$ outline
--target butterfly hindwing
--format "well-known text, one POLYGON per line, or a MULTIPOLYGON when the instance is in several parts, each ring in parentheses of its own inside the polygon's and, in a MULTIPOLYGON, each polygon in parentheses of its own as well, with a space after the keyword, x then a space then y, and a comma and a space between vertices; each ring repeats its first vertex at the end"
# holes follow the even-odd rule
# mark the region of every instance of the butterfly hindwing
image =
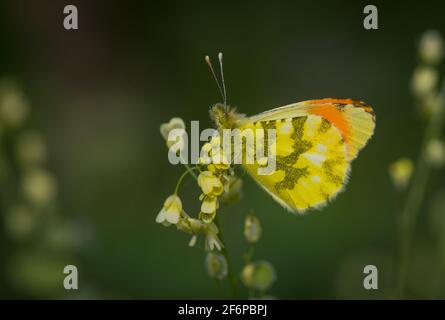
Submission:
POLYGON ((365 144, 372 134, 375 126, 375 119, 371 108, 360 102, 348 99, 324 99, 307 101, 279 108, 248 118, 242 124, 240 128, 276 130, 276 169, 271 175, 258 175, 258 164, 242 164, 245 168, 263 188, 271 194, 275 200, 293 212, 301 212, 310 207, 319 207, 331 199, 342 190, 347 180, 351 161, 365 144))

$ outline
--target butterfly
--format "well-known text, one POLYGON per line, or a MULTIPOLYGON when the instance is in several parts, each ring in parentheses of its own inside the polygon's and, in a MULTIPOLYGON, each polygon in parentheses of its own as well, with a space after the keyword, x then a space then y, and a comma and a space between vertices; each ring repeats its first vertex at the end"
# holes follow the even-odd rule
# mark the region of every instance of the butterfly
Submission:
MULTIPOLYGON (((265 137, 268 130, 274 129, 276 136, 276 169, 269 175, 258 175, 258 163, 243 163, 242 165, 255 181, 281 205, 293 213, 301 213, 310 208, 321 208, 342 191, 347 183, 351 168, 351 163, 373 135, 375 127, 375 114, 372 107, 361 101, 347 98, 327 98, 300 102, 280 107, 249 117, 244 116, 224 104, 218 103, 212 106, 210 114, 218 129, 263 129, 265 137)), ((222 69, 222 54, 220 54, 221 71, 222 69)), ((225 101, 225 86, 222 94, 225 101)))

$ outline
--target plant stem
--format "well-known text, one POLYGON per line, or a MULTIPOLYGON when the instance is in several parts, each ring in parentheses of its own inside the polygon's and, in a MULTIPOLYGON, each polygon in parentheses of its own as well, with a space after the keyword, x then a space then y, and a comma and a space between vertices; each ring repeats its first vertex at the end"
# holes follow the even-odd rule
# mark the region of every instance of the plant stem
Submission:
POLYGON ((230 283, 231 288, 233 296, 235 299, 239 299, 240 297, 239 295, 238 284, 237 280, 233 272, 231 261, 226 246, 223 236, 222 229, 217 216, 214 221, 217 226, 219 231, 218 235, 220 239, 224 246, 221 250, 221 251, 225 258, 227 262, 228 269, 227 276, 230 283))
POLYGON ((250 244, 249 250, 245 256, 245 263, 246 265, 250 263, 251 263, 255 250, 255 243, 251 243, 253 244, 250 244))
POLYGON ((439 137, 443 126, 444 110, 445 84, 439 98, 440 103, 438 103, 437 107, 431 115, 428 123, 413 178, 401 216, 400 227, 400 256, 398 293, 403 297, 406 287, 406 283, 408 271, 408 265, 412 241, 412 233, 425 193, 429 175, 430 175, 431 167, 427 158, 427 148, 430 141, 439 137))
MULTIPOLYGON (((214 221, 218 228, 219 232, 219 237, 224 246, 221 251, 225 258, 227 262, 228 269, 227 276, 230 283, 233 296, 236 299, 240 299, 238 287, 238 283, 235 276, 234 277, 231 261, 229 257, 228 251, 226 248, 225 242, 223 236, 222 228, 218 220, 218 215, 214 221)), ((197 182, 198 178, 193 170, 199 169, 199 167, 191 167, 184 161, 184 166, 186 167, 187 171, 183 173, 179 179, 176 189, 175 194, 177 193, 180 183, 187 173, 190 173, 197 182)))
POLYGON ((192 168, 187 165, 186 166, 187 170, 184 172, 183 173, 178 180, 178 181, 175 188, 175 193, 173 194, 177 195, 180 186, 183 180, 187 174, 189 174, 193 175, 194 178, 197 179, 195 173, 193 171, 194 169, 198 169, 196 167, 192 168))
MULTIPOLYGON (((227 268, 228 266, 227 275, 229 281, 234 299, 240 299, 238 287, 238 283, 234 275, 230 258, 225 243, 223 236, 222 228, 218 220, 218 215, 214 221, 219 231, 218 235, 220 239, 224 246, 221 251, 225 258, 227 262, 227 268)), ((190 167, 184 160, 184 166, 186 167, 187 171, 183 173, 179 179, 176 187, 175 194, 176 194, 182 181, 185 176, 189 173, 193 176, 196 181, 199 179, 193 170, 199 170, 199 167, 190 167)))
POLYGON ((184 165, 188 171, 194 178, 196 180, 197 180, 197 176, 193 170, 198 169, 198 167, 196 167, 196 166, 192 168, 193 167, 191 167, 187 164, 185 163, 184 165))
MULTIPOLYGON (((252 261, 255 250, 255 243, 251 243, 249 249, 248 253, 245 256, 245 264, 246 266, 250 264, 252 261)), ((254 287, 250 287, 248 291, 248 299, 255 298, 256 294, 256 291, 254 287)))

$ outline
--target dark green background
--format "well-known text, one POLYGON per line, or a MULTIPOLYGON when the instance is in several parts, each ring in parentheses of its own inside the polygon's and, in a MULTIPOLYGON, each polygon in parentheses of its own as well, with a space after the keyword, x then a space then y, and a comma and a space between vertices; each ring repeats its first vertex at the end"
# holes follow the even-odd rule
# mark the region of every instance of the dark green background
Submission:
MULTIPOLYGON (((388 164, 402 156, 416 157, 424 129, 410 93, 411 74, 417 64, 416 47, 421 32, 433 28, 445 33, 444 5, 437 1, 375 3, 379 10, 379 30, 367 31, 362 27, 364 1, 270 1, 266 2, 190 1, 143 2, 109 1, 2 1, 0 8, 0 75, 18 78, 32 103, 32 124, 44 133, 49 147, 51 169, 58 176, 62 213, 66 218, 86 220, 95 232, 89 244, 65 264, 74 264, 79 267, 81 296, 103 298, 221 298, 217 284, 206 276, 204 265, 203 242, 194 248, 187 248, 188 236, 156 224, 154 220, 165 198, 172 193, 177 179, 183 169, 169 164, 165 144, 159 132, 159 125, 177 115, 186 121, 201 120, 201 127, 211 125, 208 114, 209 107, 221 99, 202 57, 207 54, 215 58, 219 51, 224 51, 226 80, 229 102, 248 115, 293 102, 321 97, 349 97, 363 100, 374 107, 377 117, 376 135, 353 164, 351 178, 346 190, 330 206, 303 216, 295 216, 286 212, 246 176, 242 201, 220 212, 228 248, 237 271, 241 269, 242 255, 248 249, 242 236, 242 224, 246 213, 253 208, 263 222, 264 233, 256 252, 256 258, 268 260, 275 266, 278 278, 270 293, 277 298, 335 298, 388 297, 394 277, 391 265, 397 248, 396 209, 397 197, 388 175, 388 164), (365 292, 361 285, 364 264, 374 264, 379 267, 381 282, 378 292, 365 292), (79 11, 79 31, 66 31, 63 27, 63 6, 76 3, 79 11)), ((427 222, 429 198, 443 183, 443 171, 437 171, 430 183, 428 196, 422 208, 421 221, 416 231, 416 241, 426 248, 433 248, 427 222)), ((199 209, 198 190, 191 178, 184 186, 182 196, 189 214, 199 209)), ((4 286, 0 283, 1 297, 42 297, 37 293, 4 286)), ((423 283, 434 263, 424 259, 418 282, 423 283)), ((12 243, 3 243, 2 248, 17 250, 12 243)), ((9 262, 0 254, 0 269, 9 262)), ((70 297, 70 293, 61 291, 60 297, 70 297)))

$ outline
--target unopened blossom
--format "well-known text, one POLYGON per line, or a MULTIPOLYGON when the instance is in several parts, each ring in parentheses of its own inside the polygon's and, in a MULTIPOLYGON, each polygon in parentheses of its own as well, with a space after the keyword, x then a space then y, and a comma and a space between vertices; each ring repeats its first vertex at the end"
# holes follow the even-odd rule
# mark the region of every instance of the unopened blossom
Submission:
POLYGON ((262 230, 261 224, 258 218, 253 214, 249 214, 246 218, 244 226, 244 235, 246 239, 249 243, 255 243, 259 240, 261 236, 262 230))
POLYGON ((24 95, 15 84, 2 82, 0 85, 0 116, 2 123, 11 128, 16 128, 24 123, 25 120, 29 113, 29 103, 24 95))
POLYGON ((412 79, 412 89, 415 95, 419 98, 424 98, 426 97, 436 90, 439 79, 439 75, 436 69, 431 67, 421 66, 415 69, 412 79))
POLYGON ((216 215, 216 211, 218 208, 218 202, 217 198, 212 196, 206 195, 202 194, 204 195, 201 195, 200 200, 202 201, 201 208, 200 218, 206 223, 210 222, 214 219, 216 215))
POLYGON ((270 288, 276 279, 276 274, 274 269, 272 265, 267 261, 259 261, 246 265, 242 271, 241 275, 241 279, 243 283, 246 287, 251 288, 257 289, 264 292, 270 288))
POLYGON ((407 158, 400 158, 400 159, 392 163, 389 168, 389 173, 394 185, 398 189, 404 189, 408 183, 411 177, 413 170, 413 164, 411 159, 407 158))
POLYGON ((198 184, 201 188, 204 194, 212 196, 217 196, 221 195, 224 190, 223 184, 222 183, 219 178, 209 171, 205 171, 200 173, 198 177, 198 184))
POLYGON ((157 214, 156 221, 158 223, 163 223, 167 222, 169 224, 177 224, 179 220, 182 210, 182 203, 180 198, 176 195, 171 195, 166 199, 162 208, 158 215, 157 214))
POLYGON ((209 276, 212 278, 215 278, 219 280, 223 280, 227 275, 228 271, 228 267, 226 258, 222 254, 211 252, 209 252, 206 257, 205 262, 205 266, 209 276))
POLYGON ((435 139, 429 142, 427 146, 426 153, 428 161, 433 165, 437 167, 438 167, 442 166, 445 162, 445 146, 444 144, 441 140, 435 139))
POLYGON ((438 64, 442 60, 444 53, 444 45, 443 40, 439 32, 435 30, 427 30, 422 36, 420 40, 419 47, 419 53, 421 58, 423 62, 434 65, 438 64))
POLYGON ((22 185, 23 191, 26 197, 33 203, 37 205, 47 205, 51 203, 54 199, 57 193, 57 182, 53 174, 43 169, 28 169, 25 174, 22 181, 22 185))
POLYGON ((179 136, 180 140, 179 142, 178 139, 174 140, 169 139, 170 135, 171 132, 176 129, 182 130, 185 134, 185 125, 184 121, 180 118, 176 117, 174 117, 167 123, 165 123, 161 124, 160 129, 161 134, 166 141, 168 147, 170 147, 176 144, 177 143, 181 142, 181 146, 179 149, 183 148, 185 142, 182 135, 180 137, 179 136))

